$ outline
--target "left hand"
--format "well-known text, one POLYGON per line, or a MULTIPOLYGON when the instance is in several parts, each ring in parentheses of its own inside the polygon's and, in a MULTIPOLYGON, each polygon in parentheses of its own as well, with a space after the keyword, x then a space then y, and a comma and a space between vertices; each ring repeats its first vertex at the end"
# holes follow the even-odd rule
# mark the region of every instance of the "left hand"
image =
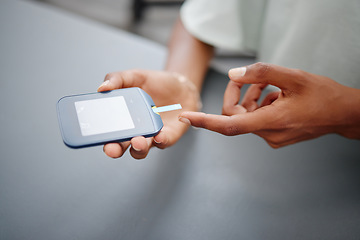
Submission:
MULTIPOLYGON (((194 111, 198 110, 200 99, 198 91, 192 82, 182 75, 173 72, 141 70, 129 70, 121 72, 115 72, 107 74, 104 82, 98 89, 99 92, 112 90, 121 88, 136 87, 141 88, 151 96, 157 106, 167 105, 180 103, 182 106, 182 111, 194 111)), ((178 121, 179 111, 171 111, 169 112, 160 113, 164 126, 157 136, 153 137, 145 138, 141 136, 133 137, 131 141, 105 144, 104 151, 107 155, 113 158, 121 157, 131 144, 130 153, 135 159, 141 159, 146 157, 151 147, 155 146, 162 149, 166 148, 175 144, 186 131, 188 126, 178 121)))
POLYGON ((360 138, 360 90, 344 86, 326 77, 305 72, 301 70, 287 68, 270 64, 258 63, 246 67, 235 69, 229 71, 230 81, 224 94, 223 115, 215 115, 191 112, 183 112, 180 116, 179 121, 187 122, 196 127, 204 128, 227 135, 235 135, 249 133, 253 133, 265 139, 271 147, 277 148, 305 140, 315 138, 328 133, 337 133, 350 138, 360 138), (280 88, 281 92, 272 93, 268 94, 260 105, 257 103, 262 91, 269 83, 280 88), (245 83, 252 84, 239 105, 240 90, 245 83))

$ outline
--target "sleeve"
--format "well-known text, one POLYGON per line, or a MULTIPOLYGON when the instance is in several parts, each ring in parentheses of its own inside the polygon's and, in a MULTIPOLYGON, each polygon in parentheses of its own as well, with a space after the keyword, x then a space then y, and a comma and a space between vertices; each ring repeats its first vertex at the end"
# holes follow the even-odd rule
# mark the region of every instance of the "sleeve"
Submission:
POLYGON ((181 19, 186 29, 194 36, 200 40, 216 47, 230 50, 245 51, 255 51, 258 45, 260 28, 262 23, 264 9, 266 0, 187 0, 183 5, 180 12, 181 19))

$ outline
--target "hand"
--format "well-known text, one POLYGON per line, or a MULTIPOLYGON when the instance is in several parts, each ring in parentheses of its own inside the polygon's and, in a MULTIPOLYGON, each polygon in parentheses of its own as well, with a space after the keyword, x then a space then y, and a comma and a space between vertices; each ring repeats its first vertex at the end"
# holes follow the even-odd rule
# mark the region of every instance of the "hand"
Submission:
POLYGON ((265 139, 270 146, 276 148, 284 146, 308 139, 312 139, 328 133, 337 133, 350 138, 360 138, 360 90, 344 86, 326 77, 313 74, 302 71, 269 64, 259 63, 245 67, 229 70, 230 81, 224 94, 223 115, 214 115, 190 112, 184 112, 180 115, 179 120, 190 124, 196 127, 204 128, 227 135, 235 135, 249 133, 253 133, 265 139), (280 92, 268 94, 260 105, 257 103, 262 91, 269 83, 280 88, 280 92), (240 90, 245 83, 252 84, 245 94, 241 104, 238 104, 240 97, 240 90))
MULTIPOLYGON (((98 89, 99 92, 112 90, 121 88, 136 87, 141 88, 151 96, 157 106, 161 106, 179 103, 183 106, 181 111, 197 111, 198 109, 200 100, 198 91, 194 85, 186 78, 180 74, 162 71, 131 70, 129 71, 111 73, 106 75, 104 83, 98 89)), ((104 145, 104 152, 109 156, 113 158, 121 157, 128 147, 131 145, 130 154, 137 159, 141 159, 146 157, 151 147, 155 146, 162 149, 170 146, 179 140, 186 131, 189 126, 178 121, 179 110, 168 112, 160 113, 164 126, 157 136, 149 138, 145 138, 141 136, 132 138, 130 142, 110 143, 104 145)))

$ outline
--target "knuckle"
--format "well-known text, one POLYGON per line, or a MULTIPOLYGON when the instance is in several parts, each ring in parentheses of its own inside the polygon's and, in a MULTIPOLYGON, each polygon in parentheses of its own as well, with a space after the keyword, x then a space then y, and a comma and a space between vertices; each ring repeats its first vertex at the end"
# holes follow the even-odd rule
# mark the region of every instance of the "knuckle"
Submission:
POLYGON ((201 118, 201 119, 198 120, 200 121, 194 121, 194 126, 196 127, 203 128, 207 128, 205 129, 209 128, 208 124, 206 124, 206 122, 205 118, 201 118))
POLYGON ((277 149, 281 147, 280 145, 269 142, 267 142, 270 147, 274 149, 277 149))
POLYGON ((138 69, 133 69, 126 72, 126 77, 129 81, 130 79, 132 84, 138 83, 136 84, 141 84, 146 80, 147 76, 146 72, 144 70, 138 69))
POLYGON ((285 134, 274 134, 272 135, 266 139, 266 141, 272 148, 277 149, 283 146, 285 146, 288 139, 285 134))
POLYGON ((280 146, 280 144, 275 137, 271 136, 270 137, 264 138, 267 143, 270 147, 274 149, 278 149, 280 146))
POLYGON ((278 145, 281 141, 281 140, 278 134, 274 134, 272 135, 268 138, 269 142, 270 142, 275 145, 278 145))
POLYGON ((309 79, 311 79, 312 78, 310 73, 300 69, 292 69, 292 81, 295 87, 298 91, 302 89, 305 86, 309 84, 309 79))
POLYGON ((257 62, 259 63, 255 63, 254 65, 256 72, 255 77, 258 78, 262 78, 266 77, 266 75, 270 72, 271 68, 272 68, 270 64, 261 62, 257 62))
POLYGON ((306 72, 300 69, 293 69, 293 73, 296 75, 304 75, 306 72))
POLYGON ((105 80, 109 80, 111 78, 112 74, 113 73, 107 73, 105 76, 105 80))
POLYGON ((132 74, 134 77, 139 78, 143 77, 144 75, 143 71, 140 69, 132 69, 132 70, 127 72, 127 74, 132 74))
POLYGON ((293 69, 294 79, 302 80, 302 81, 306 80, 309 76, 309 73, 303 70, 299 69, 293 69))
POLYGON ((193 119, 192 118, 191 123, 194 127, 205 128, 209 128, 208 120, 207 118, 207 114, 203 113, 197 118, 199 119, 193 119))
POLYGON ((237 126, 232 124, 227 124, 224 126, 223 133, 224 135, 229 136, 233 136, 238 134, 239 130, 237 126))

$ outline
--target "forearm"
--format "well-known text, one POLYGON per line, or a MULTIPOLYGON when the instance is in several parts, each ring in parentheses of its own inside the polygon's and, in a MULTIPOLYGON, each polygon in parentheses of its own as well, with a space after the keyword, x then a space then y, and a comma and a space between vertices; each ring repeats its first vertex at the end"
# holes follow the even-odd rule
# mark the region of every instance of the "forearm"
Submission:
POLYGON ((214 52, 214 48, 211 46, 202 42, 190 34, 184 27, 180 19, 178 19, 176 23, 169 43, 168 50, 168 55, 165 70, 179 73, 185 76, 194 83, 198 90, 200 91, 202 86, 205 75, 208 69, 209 64, 213 56, 214 52))

